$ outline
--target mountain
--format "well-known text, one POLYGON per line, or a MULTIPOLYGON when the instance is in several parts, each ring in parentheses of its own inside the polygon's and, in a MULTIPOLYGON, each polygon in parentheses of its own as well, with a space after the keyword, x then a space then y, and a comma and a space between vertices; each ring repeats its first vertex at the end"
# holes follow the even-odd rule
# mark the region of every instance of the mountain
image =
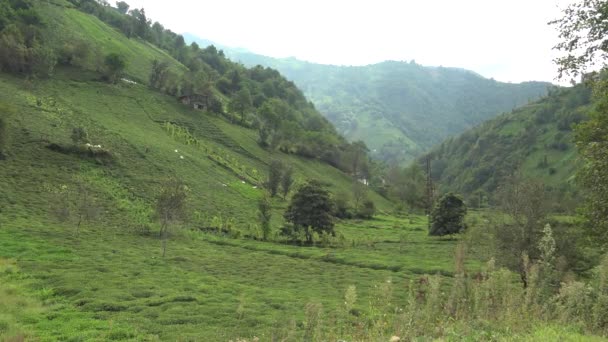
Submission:
MULTIPOLYGON (((273 58, 238 49, 222 47, 229 58, 248 66, 262 65, 276 69, 295 83, 314 104, 318 110, 328 118, 349 141, 361 140, 365 142, 375 157, 390 162, 395 161, 404 162, 410 160, 448 137, 459 133, 501 113, 509 111, 545 95, 551 84, 544 82, 526 82, 519 84, 504 83, 485 78, 471 71, 455 68, 422 66, 414 62, 389 61, 365 66, 339 66, 315 64, 291 58, 273 58)), ((206 43, 192 35, 185 35, 185 40, 206 43)))
MULTIPOLYGON (((567 208, 571 209, 576 206, 574 176, 581 164, 578 160, 576 148, 573 143, 573 125, 585 120, 591 105, 591 90, 580 84, 571 88, 554 88, 546 97, 487 121, 453 138, 448 139, 434 148, 427 155, 432 159, 432 175, 439 188, 440 192, 455 191, 476 199, 479 193, 493 194, 507 176, 519 172, 523 177, 541 180, 556 197, 554 202, 560 204, 555 209, 567 208)), ((422 165, 426 156, 419 160, 422 165)))

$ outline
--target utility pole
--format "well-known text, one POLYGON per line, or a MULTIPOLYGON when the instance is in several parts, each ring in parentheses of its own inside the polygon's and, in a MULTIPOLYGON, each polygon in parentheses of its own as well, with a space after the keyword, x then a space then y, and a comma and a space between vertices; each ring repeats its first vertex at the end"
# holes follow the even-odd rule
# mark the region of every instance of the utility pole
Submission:
POLYGON ((431 224, 431 218, 433 202, 433 184, 431 176, 431 159, 430 155, 427 155, 426 160, 426 198, 427 206, 426 211, 428 222, 428 229, 430 232, 431 224))

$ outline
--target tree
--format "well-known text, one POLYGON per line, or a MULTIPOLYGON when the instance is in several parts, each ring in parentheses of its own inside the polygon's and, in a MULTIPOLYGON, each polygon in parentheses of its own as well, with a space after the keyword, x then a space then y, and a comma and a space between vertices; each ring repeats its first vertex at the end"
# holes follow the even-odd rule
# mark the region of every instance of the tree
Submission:
POLYGON ((285 168, 284 172, 281 179, 281 189, 283 197, 285 199, 290 190, 294 182, 293 173, 293 167, 289 167, 285 168))
POLYGON ((279 160, 273 159, 270 164, 269 169, 268 180, 266 184, 268 190, 272 198, 277 195, 282 178, 284 167, 283 163, 279 160))
POLYGON ((129 4, 124 1, 119 1, 115 3, 117 4, 116 5, 118 10, 121 14, 127 14, 128 11, 130 6, 129 5, 129 4))
POLYGON ((241 118, 241 123, 244 123, 245 119, 245 114, 253 108, 252 98, 249 89, 244 87, 237 92, 236 92, 229 105, 230 110, 239 113, 241 118))
POLYGON ((366 186, 357 180, 353 180, 353 192, 354 206, 356 211, 358 211, 363 202, 367 197, 367 190, 368 192, 367 186, 366 186))
POLYGON ((493 233, 499 262, 504 266, 518 273, 526 287, 528 282, 527 275, 528 271, 523 259, 524 255, 530 262, 537 262, 541 254, 538 248, 547 213, 545 189, 542 183, 530 180, 523 180, 516 175, 508 178, 498 190, 496 195, 499 203, 499 208, 508 215, 508 219, 496 225, 493 233))
POLYGON ((4 103, 0 103, 0 160, 5 159, 6 157, 6 150, 8 149, 9 137, 9 133, 10 133, 8 124, 7 119, 15 112, 14 108, 10 105, 4 103))
POLYGON ((452 193, 447 193, 438 201, 433 209, 431 218, 432 222, 429 235, 436 236, 441 236, 455 234, 459 233, 465 230, 466 226, 464 220, 467 210, 465 203, 461 197, 452 193))
POLYGON ((376 211, 375 205, 373 201, 369 199, 365 199, 362 204, 360 208, 357 211, 357 216, 364 219, 370 219, 375 215, 376 211))
POLYGON ((89 142, 88 134, 84 127, 76 127, 74 129, 73 127, 70 137, 72 141, 75 145, 87 143, 89 142))
POLYGON ((112 83, 116 83, 120 78, 126 66, 126 61, 123 56, 116 53, 111 53, 106 56, 104 61, 105 65, 105 77, 108 81, 112 83))
POLYGON ((353 217, 353 209, 349 201, 349 195, 345 192, 339 192, 335 197, 334 202, 335 200, 335 208, 336 206, 335 216, 342 219, 349 219, 353 217))
POLYGON ((335 205, 328 191, 317 181, 310 181, 304 185, 294 194, 288 207, 284 214, 284 218, 289 222, 293 224, 296 231, 303 231, 305 235, 307 243, 311 244, 313 241, 313 231, 319 234, 326 233, 335 235, 333 214, 335 205))
POLYGON ((166 253, 166 246, 170 227, 175 223, 185 218, 185 208, 187 196, 187 187, 180 181, 176 179, 171 179, 162 186, 161 190, 156 199, 156 204, 155 211, 161 225, 159 234, 162 241, 162 256, 164 257, 166 253))
POLYGON ((270 196, 266 193, 258 200, 258 216, 260 223, 262 231, 264 241, 268 240, 271 232, 271 225, 272 209, 270 196))
MULTIPOLYGON (((600 243, 608 244, 608 124, 608 100, 604 98, 599 102, 595 112, 591 115, 590 120, 577 126, 575 132, 575 139, 579 152, 585 161, 585 166, 579 171, 579 179, 583 185, 587 190, 587 201, 583 211, 588 221, 589 231, 600 243)), ((608 82, 604 81, 602 87, 606 87, 608 82)), ((604 93, 608 94, 608 90, 604 93)))
POLYGON ((93 198, 88 189, 82 181, 78 181, 76 185, 76 189, 77 191, 76 195, 77 205, 75 215, 76 213, 76 235, 78 235, 82 224, 89 223, 97 218, 101 210, 98 206, 96 206, 93 198))
POLYGON ((606 170, 608 166, 608 72, 606 68, 606 61, 608 57, 608 27, 606 23, 606 17, 608 13, 608 0, 583 0, 577 3, 572 4, 565 9, 563 17, 550 23, 557 26, 561 40, 554 48, 566 54, 555 60, 558 66, 560 77, 584 75, 589 68, 601 66, 600 72, 584 78, 593 88, 596 105, 588 121, 575 127, 575 141, 581 155, 585 161, 585 165, 579 173, 579 178, 588 191, 587 200, 583 210, 588 221, 589 230, 598 242, 608 245, 608 174, 606 170))
POLYGON ((579 2, 571 4, 564 10, 564 14, 562 18, 550 22, 549 24, 557 26, 559 33, 560 42, 553 48, 560 51, 565 54, 554 60, 558 66, 559 78, 569 77, 575 77, 580 75, 584 75, 588 68, 593 67, 599 64, 604 68, 606 58, 608 58, 608 27, 605 23, 608 12, 608 1, 604 0, 583 0, 579 2))
POLYGON ((158 89, 162 89, 165 85, 167 81, 169 74, 169 63, 166 61, 162 61, 154 60, 152 63, 152 68, 149 79, 149 83, 152 88, 158 89))

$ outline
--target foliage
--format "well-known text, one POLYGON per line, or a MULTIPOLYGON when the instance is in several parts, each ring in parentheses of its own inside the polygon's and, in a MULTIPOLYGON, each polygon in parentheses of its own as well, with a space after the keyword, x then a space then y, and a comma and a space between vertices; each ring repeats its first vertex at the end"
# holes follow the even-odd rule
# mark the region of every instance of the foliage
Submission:
POLYGON ((555 25, 559 33, 560 42, 553 48, 564 53, 565 55, 558 57, 555 61, 558 67, 559 77, 562 78, 570 76, 573 77, 584 75, 589 67, 593 67, 599 64, 603 67, 608 54, 608 42, 606 37, 608 30, 604 23, 605 17, 608 10, 608 2, 601 0, 583 0, 571 4, 565 9, 562 18, 550 22, 551 25, 555 25))
POLYGON ((314 181, 310 181, 300 187, 293 196, 289 205, 284 214, 285 220, 293 224, 296 231, 304 231, 307 243, 312 243, 313 232, 318 234, 327 233, 334 235, 334 223, 333 214, 335 205, 329 193, 319 182, 314 181))
POLYGON ((270 163, 268 173, 268 179, 266 185, 271 197, 274 197, 278 193, 280 188, 284 170, 285 166, 280 160, 274 159, 270 163))
MULTIPOLYGON (((439 67, 426 67, 414 62, 386 62, 365 66, 333 66, 310 63, 290 58, 278 59, 227 48, 226 54, 250 67, 258 65, 275 68, 301 88, 316 106, 336 127, 338 131, 350 140, 362 140, 369 148, 373 157, 391 163, 403 164, 452 135, 461 133, 474 125, 547 94, 548 83, 538 82, 528 82, 520 84, 510 84, 484 78, 473 72, 463 69, 439 67)), ((187 38, 196 41, 196 36, 187 38)))
POLYGON ((271 226, 272 210, 271 201, 270 197, 265 193, 258 201, 258 218, 260 222, 261 227, 263 236, 263 240, 267 240, 270 236, 271 232, 271 226))
POLYGON ((105 76, 108 81, 112 83, 116 83, 121 77, 124 70, 126 66, 126 61, 123 56, 116 53, 111 53, 106 55, 104 60, 105 70, 105 76))
POLYGON ((84 127, 74 127, 72 130, 70 137, 72 141, 75 145, 78 144, 82 144, 90 142, 87 131, 84 127))
MULTIPOLYGON (((576 157, 573 141, 572 125, 585 120, 591 101, 591 90, 582 84, 571 88, 556 88, 545 98, 492 119, 454 138, 449 139, 431 150, 428 154, 432 161, 432 178, 441 191, 452 191, 461 193, 468 197, 480 190, 487 193, 491 204, 497 189, 505 178, 517 171, 528 177, 543 179, 551 195, 561 199, 556 207, 560 211, 573 211, 577 200, 580 195, 572 181, 574 175, 581 164, 576 157), (549 116, 550 119, 540 121, 536 118, 549 116)), ((424 165, 426 156, 418 159, 418 165, 424 165)))
POLYGON ((369 199, 365 199, 361 205, 357 210, 357 213, 356 211, 358 217, 366 219, 370 219, 375 215, 376 211, 375 205, 373 201, 369 199))
POLYGON ((596 105, 589 121, 576 127, 576 144, 585 163, 579 174, 583 184, 589 191, 585 212, 592 232, 597 237, 605 244, 608 240, 608 177, 605 170, 608 165, 608 121, 606 113, 608 108, 606 97, 608 93, 608 82, 606 76, 606 61, 608 57, 608 29, 605 24, 605 19, 608 12, 608 2, 603 0, 584 0, 571 4, 564 10, 563 17, 552 22, 559 30, 561 41, 554 47, 566 54, 556 59, 560 74, 560 78, 568 76, 575 77, 581 75, 584 80, 593 87, 596 105), (600 71, 586 75, 587 68, 596 68, 600 66, 600 71))
POLYGON ((229 105, 229 109, 240 114, 240 119, 241 123, 245 123, 245 117, 248 111, 249 111, 253 108, 253 104, 250 92, 247 88, 243 88, 237 92, 236 92, 229 105))
POLYGON ((415 163, 405 168, 399 167, 398 165, 394 165, 387 170, 385 182, 388 189, 388 196, 397 202, 402 203, 410 208, 424 208, 426 204, 425 195, 425 176, 422 170, 418 164, 415 163))
POLYGON ((608 102, 605 95, 608 93, 608 81, 602 80, 600 85, 596 88, 597 96, 601 98, 596 109, 591 116, 590 120, 576 127, 576 142, 579 152, 586 162, 579 174, 582 183, 588 190, 587 204, 585 208, 585 214, 588 219, 592 234, 604 243, 608 242, 608 172, 608 130, 608 102))
POLYGON ((350 197, 346 192, 342 191, 336 195, 334 199, 336 208, 335 214, 334 215, 339 218, 344 219, 351 219, 354 215, 354 211, 350 202, 350 197))
POLYGON ((283 198, 286 198, 289 193, 294 182, 294 176, 293 178, 294 171, 292 166, 289 166, 284 168, 283 174, 281 178, 281 191, 283 198))
POLYGON ((8 123, 8 119, 14 114, 15 110, 11 105, 1 102, 0 103, 0 159, 5 158, 5 153, 8 148, 9 142, 10 133, 10 129, 8 123))
POLYGON ((432 223, 430 228, 429 235, 436 236, 442 236, 460 233, 465 230, 466 226, 464 220, 467 210, 464 200, 458 195, 451 193, 447 193, 439 199, 432 211, 431 216, 432 223))
POLYGON ((166 245, 170 226, 181 220, 185 219, 185 208, 187 196, 187 187, 180 181, 176 179, 169 179, 162 187, 156 199, 155 210, 160 223, 160 231, 159 233, 162 240, 162 256, 164 257, 166 253, 166 245))

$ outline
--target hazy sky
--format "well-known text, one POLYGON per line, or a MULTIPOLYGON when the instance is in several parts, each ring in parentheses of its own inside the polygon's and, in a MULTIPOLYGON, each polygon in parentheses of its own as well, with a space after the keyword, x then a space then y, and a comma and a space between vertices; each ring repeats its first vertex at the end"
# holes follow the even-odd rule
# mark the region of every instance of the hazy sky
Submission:
POLYGON ((164 0, 126 0, 133 7, 144 7, 148 17, 179 33, 189 32, 227 46, 246 48, 254 52, 275 57, 295 57, 317 63, 351 65, 369 64, 387 60, 414 60, 421 65, 460 67, 475 71, 484 76, 507 82, 519 82, 529 80, 555 81, 556 69, 552 61, 555 56, 552 48, 557 41, 557 32, 547 22, 560 16, 560 9, 571 0, 422 0, 418 1, 374 0, 333 1, 329 0, 257 0, 253 1, 221 0, 208 1, 164 0))

